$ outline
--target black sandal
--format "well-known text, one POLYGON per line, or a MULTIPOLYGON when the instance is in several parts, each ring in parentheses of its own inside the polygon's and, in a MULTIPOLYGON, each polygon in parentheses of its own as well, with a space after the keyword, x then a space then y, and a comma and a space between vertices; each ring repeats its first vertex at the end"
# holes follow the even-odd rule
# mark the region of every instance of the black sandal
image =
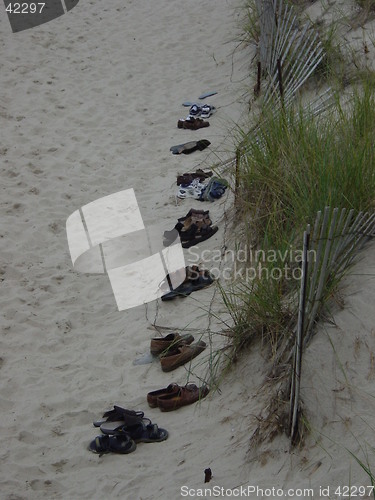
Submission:
POLYGON ((122 454, 127 454, 133 452, 136 448, 136 444, 129 434, 122 433, 124 434, 111 436, 105 435, 97 436, 89 445, 88 449, 94 453, 102 455, 110 452, 122 454))
POLYGON ((139 411, 128 410, 118 406, 114 405, 114 409, 108 411, 103 414, 103 419, 98 421, 93 422, 94 427, 100 427, 103 423, 107 422, 120 421, 129 425, 134 425, 142 421, 145 412, 139 411))
POLYGON ((116 436, 129 435, 132 440, 136 443, 144 442, 142 443, 160 442, 166 440, 168 437, 168 433, 165 429, 159 428, 157 424, 153 424, 150 419, 143 419, 148 421, 148 424, 143 421, 131 426, 125 425, 121 425, 115 426, 116 422, 112 423, 104 424, 100 427, 103 434, 115 435, 116 436))
POLYGON ((201 270, 196 266, 192 266, 191 268, 187 267, 186 270, 186 278, 184 282, 176 288, 161 297, 161 301, 167 301, 172 300, 177 297, 186 297, 192 293, 192 292, 200 290, 209 286, 214 282, 214 278, 211 275, 208 270, 201 270))

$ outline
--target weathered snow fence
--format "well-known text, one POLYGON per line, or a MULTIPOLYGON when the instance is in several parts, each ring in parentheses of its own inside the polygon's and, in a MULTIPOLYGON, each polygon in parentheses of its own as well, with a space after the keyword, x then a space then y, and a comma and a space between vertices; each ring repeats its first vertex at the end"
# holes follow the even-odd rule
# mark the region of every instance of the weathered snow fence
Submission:
POLYGON ((310 225, 304 233, 301 285, 299 299, 298 319, 296 329, 294 351, 291 374, 290 405, 290 439, 292 445, 296 443, 299 435, 300 397, 300 384, 302 369, 302 353, 314 333, 314 326, 326 300, 351 264, 358 251, 370 238, 375 236, 375 214, 361 212, 357 213, 353 210, 326 207, 323 214, 319 210, 315 220, 312 236, 310 239, 310 225))

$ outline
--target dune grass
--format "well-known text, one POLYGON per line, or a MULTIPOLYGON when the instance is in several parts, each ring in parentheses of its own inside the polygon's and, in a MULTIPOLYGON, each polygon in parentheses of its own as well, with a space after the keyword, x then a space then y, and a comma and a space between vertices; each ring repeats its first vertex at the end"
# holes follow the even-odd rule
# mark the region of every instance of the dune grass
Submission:
MULTIPOLYGON (((261 249, 264 257, 255 262, 250 259, 243 265, 251 270, 251 279, 243 279, 234 283, 230 290, 222 291, 225 304, 232 317, 234 323, 232 340, 233 354, 235 358, 241 349, 255 338, 261 338, 269 343, 272 359, 276 356, 283 339, 290 334, 291 323, 296 314, 296 292, 300 285, 298 270, 300 264, 293 256, 293 251, 301 248, 302 234, 308 223, 313 224, 318 211, 327 206, 354 209, 358 211, 373 211, 375 207, 375 127, 375 86, 371 79, 365 79, 343 108, 339 102, 324 115, 316 116, 301 108, 291 108, 277 115, 264 111, 259 126, 248 133, 242 132, 241 148, 242 154, 239 171, 237 201, 238 219, 245 228, 243 244, 248 248, 261 249), (286 275, 285 266, 290 270, 286 275)), ((332 280, 325 296, 330 296, 338 281, 332 280)))

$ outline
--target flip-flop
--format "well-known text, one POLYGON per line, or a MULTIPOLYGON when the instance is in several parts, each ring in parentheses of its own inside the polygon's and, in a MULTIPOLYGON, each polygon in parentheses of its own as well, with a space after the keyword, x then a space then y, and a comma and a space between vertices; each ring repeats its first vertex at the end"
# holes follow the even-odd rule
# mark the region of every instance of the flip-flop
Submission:
POLYGON ((102 455, 110 452, 123 454, 127 454, 133 452, 136 448, 136 444, 132 438, 128 434, 124 434, 113 436, 105 435, 97 436, 89 445, 88 449, 93 452, 102 455))
POLYGON ((206 98, 217 94, 219 92, 215 91, 210 91, 205 93, 204 93, 199 96, 199 99, 202 100, 206 98))
POLYGON ((147 424, 143 422, 133 426, 119 425, 117 427, 115 422, 101 425, 101 431, 106 434, 118 436, 125 435, 129 435, 132 440, 136 443, 143 443, 160 442, 166 440, 168 437, 168 433, 165 429, 159 428, 157 424, 153 424, 148 418, 149 423, 147 424))
MULTIPOLYGON (((207 92, 200 95, 198 99, 202 100, 206 98, 217 94, 219 92, 215 91, 211 91, 213 92, 207 92)), ((190 107, 193 105, 198 103, 190 101, 186 101, 181 104, 185 107, 190 107)))

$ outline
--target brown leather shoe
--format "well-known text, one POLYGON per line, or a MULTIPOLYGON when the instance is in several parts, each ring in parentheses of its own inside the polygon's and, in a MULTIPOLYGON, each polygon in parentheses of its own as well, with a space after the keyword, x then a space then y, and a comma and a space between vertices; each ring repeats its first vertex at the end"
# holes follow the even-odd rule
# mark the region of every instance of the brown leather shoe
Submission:
POLYGON ((207 121, 202 120, 204 119, 198 118, 194 118, 193 117, 183 120, 178 120, 177 127, 179 128, 186 129, 195 130, 207 127, 211 124, 207 121))
POLYGON ((167 388, 165 388, 150 392, 147 395, 147 401, 150 407, 154 408, 158 406, 158 398, 162 396, 166 396, 168 395, 172 396, 178 394, 180 389, 179 385, 175 383, 171 383, 167 388))
POLYGON ((206 343, 200 340, 196 343, 192 345, 183 345, 177 349, 170 351, 164 355, 163 354, 160 358, 162 370, 165 372, 169 372, 191 360, 200 354, 206 347, 206 343))
POLYGON ((209 392, 207 385, 199 388, 194 384, 189 384, 183 387, 179 387, 178 393, 173 393, 162 395, 157 399, 157 403, 161 411, 172 411, 184 406, 194 403, 200 399, 204 398, 209 392))
POLYGON ((177 333, 172 333, 164 337, 155 338, 151 339, 150 347, 150 351, 152 355, 157 355, 171 348, 175 349, 182 345, 187 345, 191 344, 194 340, 193 336, 189 334, 180 335, 177 333))

